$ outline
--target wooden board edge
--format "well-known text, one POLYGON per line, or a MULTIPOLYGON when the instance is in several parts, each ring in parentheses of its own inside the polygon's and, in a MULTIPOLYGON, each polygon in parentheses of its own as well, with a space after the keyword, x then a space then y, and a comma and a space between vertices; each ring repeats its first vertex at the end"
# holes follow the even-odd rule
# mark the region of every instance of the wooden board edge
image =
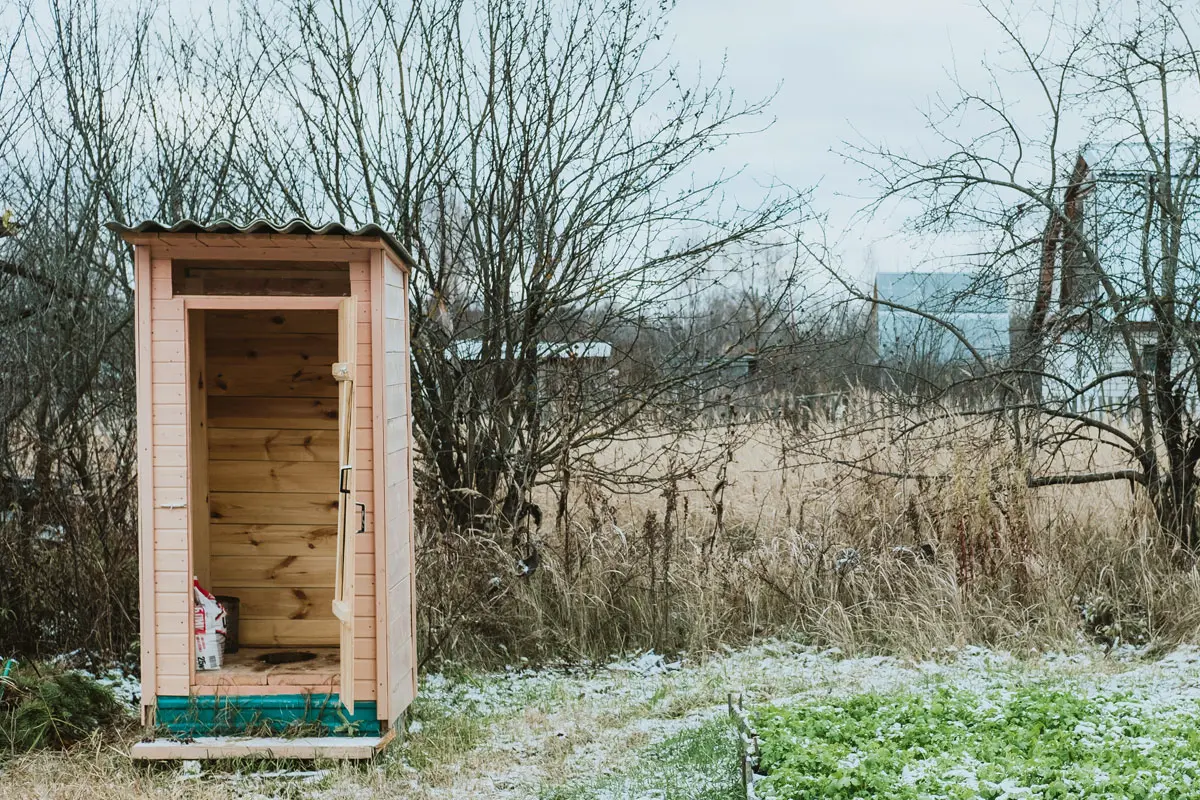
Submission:
POLYGON ((412 373, 411 360, 410 279, 406 272, 403 278, 404 338, 405 400, 407 413, 408 501, 404 513, 406 517, 405 522, 408 527, 410 578, 409 582, 410 600, 410 647, 412 699, 416 698, 418 691, 417 607, 415 537, 416 539, 415 508, 416 488, 413 455, 412 373))
POLYGON ((141 645, 141 713, 143 725, 151 723, 157 688, 155 610, 154 527, 153 466, 154 461, 153 422, 152 345, 152 284, 151 251, 148 245, 135 245, 134 253, 136 324, 135 329, 135 362, 138 448, 137 453, 138 479, 139 583, 139 622, 141 645))
POLYGON ((391 744, 397 737, 398 726, 393 725, 392 727, 388 728, 381 738, 379 742, 375 747, 375 752, 377 753, 381 752, 391 744))
POLYGON ((277 737, 197 737, 189 741, 170 739, 158 739, 136 743, 130 747, 130 758, 136 761, 174 760, 214 760, 235 758, 288 759, 308 760, 321 759, 346 760, 367 760, 373 758, 385 744, 380 736, 363 737, 315 737, 288 739, 277 737))
POLYGON ((373 254, 370 262, 372 359, 372 445, 374 504, 374 537, 376 580, 375 585, 377 718, 390 722, 390 686, 387 640, 387 591, 386 560, 387 502, 385 430, 386 358, 384 335, 384 295, 386 291, 384 269, 384 253, 380 251, 373 254))

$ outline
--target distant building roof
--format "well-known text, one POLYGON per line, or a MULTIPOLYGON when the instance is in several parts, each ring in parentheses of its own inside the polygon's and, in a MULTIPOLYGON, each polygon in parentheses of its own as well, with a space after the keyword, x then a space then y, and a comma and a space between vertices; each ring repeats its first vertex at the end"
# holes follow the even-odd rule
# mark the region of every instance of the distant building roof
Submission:
POLYGON ((909 272, 879 272, 875 280, 879 298, 932 313, 961 313, 1008 314, 1007 285, 1001 280, 986 280, 980 274, 972 272, 909 272))
MULTIPOLYGON (((878 299, 926 313, 958 329, 976 351, 987 357, 1002 357, 1009 349, 1009 306, 1003 283, 986 281, 980 274, 971 272, 879 272, 876 279, 876 295, 878 299)), ((878 355, 885 360, 914 359, 942 362, 965 361, 971 358, 969 350, 945 325, 921 315, 882 304, 877 306, 878 355)))
MULTIPOLYGON (((558 358, 563 359, 602 359, 612 357, 612 345, 605 342, 591 341, 589 342, 542 342, 537 345, 537 352, 540 359, 558 358)), ((453 343, 451 350, 457 358, 468 361, 479 360, 483 350, 483 342, 477 338, 453 343)), ((506 342, 502 346, 502 358, 508 358, 508 346, 506 342)))

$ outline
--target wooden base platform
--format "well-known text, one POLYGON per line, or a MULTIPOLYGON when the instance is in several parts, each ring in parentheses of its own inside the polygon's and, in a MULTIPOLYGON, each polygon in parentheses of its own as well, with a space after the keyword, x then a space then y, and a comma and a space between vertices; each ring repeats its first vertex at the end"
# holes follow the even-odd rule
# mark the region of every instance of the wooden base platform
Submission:
POLYGON ((280 737, 197 737, 190 740, 162 739, 140 742, 132 746, 130 756, 135 760, 203 760, 237 758, 290 759, 306 760, 321 759, 358 760, 370 759, 391 741, 394 734, 390 731, 382 736, 284 738, 280 737))
POLYGON ((226 655, 221 670, 195 671, 195 690, 199 693, 249 693, 258 694, 277 692, 292 693, 306 689, 335 693, 339 690, 340 664, 338 648, 319 647, 269 648, 250 648, 242 647, 237 653, 226 655), (262 662, 260 658, 270 652, 302 651, 317 654, 315 659, 294 663, 273 665, 262 662))

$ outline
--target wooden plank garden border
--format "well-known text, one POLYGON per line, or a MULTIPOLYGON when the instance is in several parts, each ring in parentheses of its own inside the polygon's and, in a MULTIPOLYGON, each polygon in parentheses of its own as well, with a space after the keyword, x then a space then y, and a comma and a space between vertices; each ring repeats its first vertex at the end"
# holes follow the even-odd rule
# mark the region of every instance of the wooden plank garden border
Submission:
POLYGON ((730 716, 738 732, 739 744, 739 770, 741 775, 744 797, 748 800, 757 800, 754 784, 760 776, 759 769, 759 737, 744 709, 743 698, 740 693, 730 693, 728 697, 728 705, 730 716))

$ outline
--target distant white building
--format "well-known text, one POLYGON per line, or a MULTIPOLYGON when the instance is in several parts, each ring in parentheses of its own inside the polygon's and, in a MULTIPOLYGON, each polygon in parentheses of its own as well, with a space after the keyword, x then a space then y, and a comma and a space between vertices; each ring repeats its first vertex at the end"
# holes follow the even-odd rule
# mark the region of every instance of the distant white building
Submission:
POLYGON ((1010 318, 1007 288, 1003 281, 989 282, 980 274, 968 272, 914 272, 881 272, 876 275, 874 309, 878 356, 882 363, 899 363, 953 364, 976 360, 970 350, 949 326, 953 326, 979 355, 989 360, 1004 359, 1009 352, 1010 318))
MULTIPOLYGON (((1159 172, 1149 163, 1144 145, 1114 147, 1101 156, 1085 153, 1077 167, 1080 178, 1073 214, 1087 244, 1095 250, 1100 270, 1071 254, 1067 236, 1055 263, 1050 289, 1053 302, 1047 317, 1044 371, 1050 376, 1042 380, 1042 400, 1060 401, 1073 411, 1124 410, 1135 401, 1134 352, 1142 359, 1144 369, 1153 369, 1158 333, 1148 300, 1152 291, 1162 291, 1161 229, 1156 221, 1152 195, 1159 172), (1133 340, 1133 353, 1125 337, 1126 333, 1133 340)), ((1200 295, 1200 249, 1194 214, 1185 214, 1179 233, 1181 262, 1178 273, 1177 299, 1182 307, 1195 308, 1200 295)), ((1190 389, 1189 405, 1196 406, 1195 389, 1190 389)), ((1181 388, 1194 387, 1194 381, 1186 380, 1181 388)), ((1182 180, 1180 175, 1173 175, 1172 183, 1182 180)))

